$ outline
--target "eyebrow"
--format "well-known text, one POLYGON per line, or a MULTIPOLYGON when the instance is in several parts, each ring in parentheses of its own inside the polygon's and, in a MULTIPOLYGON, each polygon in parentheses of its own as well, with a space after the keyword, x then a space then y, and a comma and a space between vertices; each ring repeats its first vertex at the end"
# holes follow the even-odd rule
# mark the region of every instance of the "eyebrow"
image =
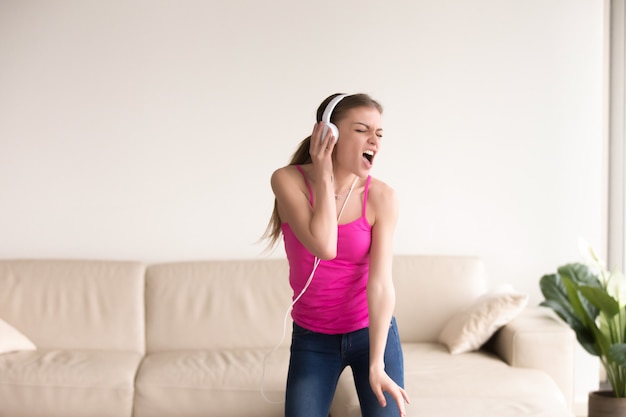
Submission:
MULTIPOLYGON (((369 130, 370 128, 370 126, 365 123, 361 122, 355 122, 352 124, 357 124, 361 125, 365 127, 369 130)), ((377 132, 381 132, 384 130, 381 128, 379 128, 375 131, 377 132)))

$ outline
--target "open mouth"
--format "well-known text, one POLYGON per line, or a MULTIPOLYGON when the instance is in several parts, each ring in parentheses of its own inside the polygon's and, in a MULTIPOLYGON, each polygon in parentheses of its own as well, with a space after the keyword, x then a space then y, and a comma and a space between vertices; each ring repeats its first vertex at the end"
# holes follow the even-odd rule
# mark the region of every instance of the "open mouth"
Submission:
POLYGON ((370 150, 363 152, 363 157, 368 160, 369 163, 373 163, 372 162, 374 156, 374 152, 370 150))

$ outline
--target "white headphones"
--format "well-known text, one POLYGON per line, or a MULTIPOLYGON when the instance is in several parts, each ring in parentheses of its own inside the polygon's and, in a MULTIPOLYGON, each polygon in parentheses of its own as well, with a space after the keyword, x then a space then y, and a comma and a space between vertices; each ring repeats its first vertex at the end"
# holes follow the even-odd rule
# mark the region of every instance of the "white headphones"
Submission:
POLYGON ((324 128, 322 132, 322 140, 324 139, 329 129, 330 129, 335 139, 335 143, 338 140, 339 134, 337 126, 330 122, 332 113, 337 104, 344 98, 347 97, 347 94, 340 94, 332 99, 329 103, 324 111, 322 118, 322 122, 324 122, 324 128))

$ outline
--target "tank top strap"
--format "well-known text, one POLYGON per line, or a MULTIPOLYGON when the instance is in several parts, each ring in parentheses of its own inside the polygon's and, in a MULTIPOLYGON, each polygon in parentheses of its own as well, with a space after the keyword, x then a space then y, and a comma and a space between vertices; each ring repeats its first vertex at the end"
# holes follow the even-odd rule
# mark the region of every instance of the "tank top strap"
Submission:
POLYGON ((366 213, 366 207, 368 198, 368 194, 369 186, 371 181, 371 177, 372 176, 368 175, 365 185, 364 189, 363 198, 362 213, 362 217, 365 217, 366 213))
POLYGON ((312 189, 304 172, 304 171, 300 165, 296 165, 296 167, 298 170, 302 175, 304 179, 306 187, 307 187, 309 194, 309 201, 311 206, 313 206, 313 194, 312 189))

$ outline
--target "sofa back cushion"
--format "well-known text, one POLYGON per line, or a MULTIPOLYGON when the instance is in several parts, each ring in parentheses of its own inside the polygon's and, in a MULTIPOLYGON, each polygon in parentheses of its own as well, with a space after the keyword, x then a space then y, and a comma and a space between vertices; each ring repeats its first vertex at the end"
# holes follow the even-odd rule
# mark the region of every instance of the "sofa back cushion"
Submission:
MULTIPOLYGON (((281 340, 284 319, 293 294, 288 282, 289 264, 283 259, 260 259, 164 263, 149 266, 146 272, 146 340, 148 352, 175 350, 235 348, 256 348, 271 349, 281 340)), ((487 290, 487 279, 482 261, 478 257, 464 256, 396 255, 393 262, 393 275, 396 292, 396 306, 395 315, 399 322, 401 339, 407 342, 437 342, 439 334, 449 319, 456 313, 468 307, 487 290)), ((291 334, 291 317, 288 316, 284 344, 288 345, 291 334)))
POLYGON ((440 333, 447 322, 456 313, 468 307, 487 290, 487 281, 483 263, 478 257, 465 256, 395 255, 393 263, 393 276, 396 293, 396 308, 395 315, 398 322, 402 342, 437 342, 440 333))
POLYGON ((143 353, 145 349, 144 313, 143 296, 145 267, 141 263, 133 262, 61 260, 0 260, 0 319, 7 322, 32 341, 38 349, 108 349, 143 353))
MULTIPOLYGON (((288 280, 288 265, 284 259, 263 259, 259 260, 227 260, 166 263, 149 266, 146 273, 146 339, 148 352, 173 350, 259 348, 270 349, 279 343, 282 335, 284 318, 291 301, 292 293, 288 280)), ((284 343, 289 343, 291 335, 291 320, 288 316, 284 343)))

